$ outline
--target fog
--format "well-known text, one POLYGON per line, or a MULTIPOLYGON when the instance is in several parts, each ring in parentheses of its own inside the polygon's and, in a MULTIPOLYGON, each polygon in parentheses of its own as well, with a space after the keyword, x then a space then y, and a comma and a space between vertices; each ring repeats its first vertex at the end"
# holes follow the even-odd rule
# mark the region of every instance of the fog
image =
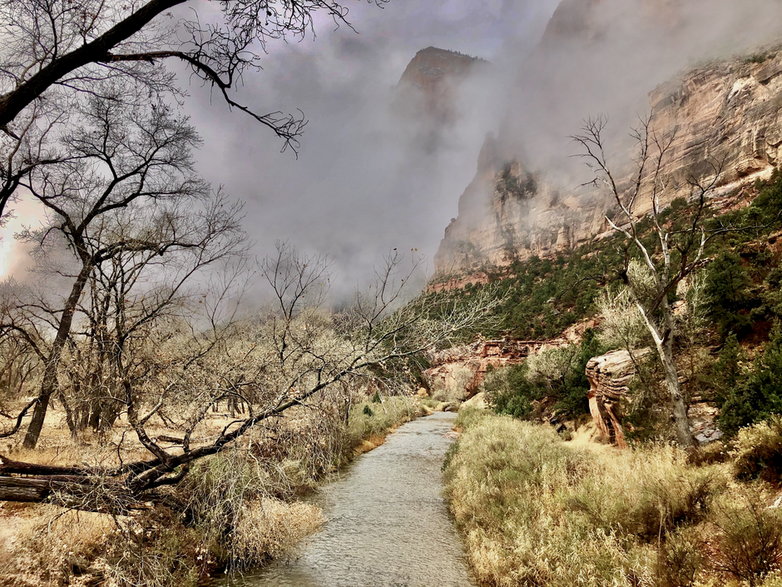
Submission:
POLYGON ((627 159, 630 128, 649 113, 648 94, 658 85, 714 60, 746 54, 768 44, 782 42, 782 3, 775 0, 691 0, 680 2, 669 0, 564 0, 541 46, 530 60, 517 62, 512 58, 503 62, 499 75, 514 77, 502 135, 509 155, 519 155, 528 167, 545 173, 549 180, 571 190, 580 183, 578 161, 568 157, 576 149, 567 138, 578 133, 586 117, 607 116, 615 147, 614 159, 627 159))
POLYGON ((361 3, 348 15, 355 31, 343 26, 336 30, 330 22, 316 22, 316 36, 300 43, 271 46, 262 73, 247 77, 239 93, 243 102, 261 110, 302 110, 309 121, 302 135, 297 159, 292 152, 280 153, 281 142, 238 112, 226 113, 216 98, 210 106, 207 92, 192 87, 188 108, 205 141, 199 156, 199 170, 207 179, 246 202, 247 228, 259 254, 270 249, 276 240, 285 240, 305 252, 327 254, 332 260, 332 290, 349 292, 364 281, 389 250, 411 251, 422 259, 425 268, 431 272, 431 259, 451 217, 456 215, 458 197, 475 172, 478 151, 486 133, 497 129, 496 97, 485 75, 463 91, 458 109, 460 114, 449 126, 439 129, 436 147, 421 139, 420 120, 406 118, 392 108, 396 84, 409 61, 421 49, 434 45, 494 61, 511 41, 518 54, 528 54, 537 43, 555 6, 555 1, 441 0, 424 3, 407 0, 394 0, 382 9, 361 3))
MULTIPOLYGON (((582 182, 568 137, 577 132, 586 116, 607 114, 616 138, 626 137, 634 120, 648 111, 648 92, 660 83, 707 60, 732 55, 775 40, 782 29, 782 4, 773 0, 691 0, 685 3, 662 0, 565 0, 542 42, 541 38, 558 4, 557 0, 487 1, 440 0, 426 3, 394 0, 382 9, 359 3, 349 17, 356 31, 324 21, 316 23, 317 36, 299 43, 272 46, 263 73, 248 78, 240 93, 243 100, 260 109, 302 110, 308 119, 298 155, 279 153, 280 142, 238 113, 227 114, 217 102, 209 106, 207 93, 193 89, 188 106, 205 140, 200 170, 209 180, 247 202, 247 227, 259 253, 269 249, 275 240, 286 240, 304 251, 324 253, 333 259, 333 288, 349 290, 366 277, 389 249, 416 250, 431 272, 431 260, 450 218, 456 215, 458 199, 475 172, 478 152, 487 133, 499 133, 506 158, 516 158, 563 189, 572 190, 582 182), (439 132, 436 148, 421 139, 420 120, 402 119, 390 106, 400 74, 417 51, 430 45, 482 57, 492 63, 456 94, 459 116, 439 132), (576 14, 571 21, 561 15, 576 14)), ((628 143, 617 140, 617 155, 626 156, 628 143)))
MULTIPOLYGON (((658 84, 707 60, 738 54, 779 39, 782 28, 782 2, 775 0, 564 0, 558 10, 559 0, 392 0, 382 8, 363 2, 351 3, 350 28, 318 17, 314 33, 300 42, 270 43, 262 71, 247 74, 235 98, 257 111, 302 111, 308 120, 297 152, 280 152, 281 140, 241 112, 228 112, 220 97, 197 85, 189 86, 185 107, 205 141, 197 155, 199 172, 210 182, 246 204, 245 228, 253 242, 252 251, 261 256, 272 250, 276 241, 286 241, 306 254, 324 254, 332 260, 332 291, 339 297, 365 282, 391 249, 422 258, 425 273, 432 273, 432 258, 449 220, 457 214, 458 198, 475 173, 478 153, 488 132, 498 136, 504 158, 518 160, 564 190, 575 190, 582 178, 571 155, 576 148, 568 139, 588 116, 607 114, 616 138, 626 137, 633 119, 648 112, 648 93, 658 84), (487 59, 490 63, 453 94, 457 115, 429 141, 421 120, 393 109, 397 81, 416 52, 431 45, 487 59)), ((19 209, 12 227, 34 217, 33 212, 19 209)), ((627 158, 626 143, 618 141, 616 155, 627 158)), ((8 257, 7 233, 3 253, 8 257)))

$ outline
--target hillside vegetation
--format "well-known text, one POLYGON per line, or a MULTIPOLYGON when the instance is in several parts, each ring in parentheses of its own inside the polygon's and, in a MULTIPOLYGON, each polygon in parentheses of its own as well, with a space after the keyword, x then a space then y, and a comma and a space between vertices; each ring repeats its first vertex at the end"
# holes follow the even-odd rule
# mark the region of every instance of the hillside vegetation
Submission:
MULTIPOLYGON (((723 409, 720 421, 723 431, 734 435, 740 427, 762 419, 782 409, 780 331, 774 326, 782 314, 782 270, 779 263, 782 256, 782 173, 776 172, 769 181, 758 183, 750 193, 735 194, 733 209, 726 212, 706 210, 705 230, 720 234, 707 244, 705 266, 693 275, 686 291, 669 292, 669 302, 687 307, 683 321, 689 320, 674 343, 685 364, 686 394, 708 400, 723 409)), ((496 271, 489 285, 470 285, 462 289, 426 294, 427 303, 447 310, 491 288, 501 300, 490 318, 466 333, 465 337, 510 338, 525 340, 554 339, 570 326, 593 317, 600 321, 608 306, 618 298, 626 277, 627 265, 639 255, 619 234, 579 246, 569 253, 550 259, 535 258, 513 266, 506 272, 496 271)), ((565 416, 574 417, 586 412, 584 366, 590 356, 629 345, 639 348, 652 344, 643 332, 624 339, 613 322, 597 333, 586 334, 585 348, 551 352, 540 362, 549 366, 534 372, 522 365, 491 375, 484 385, 498 411, 525 418, 536 415, 532 401, 553 400, 565 416)), ((686 229, 692 204, 680 198, 659 215, 671 232, 686 229)), ((635 384, 649 401, 666 401, 652 383, 660 377, 652 360, 642 366, 651 372, 635 384)), ((650 218, 639 223, 646 243, 654 251, 654 237, 650 218)))
MULTIPOLYGON (((636 255, 619 235, 614 235, 578 246, 569 252, 545 259, 537 257, 500 269, 487 266, 483 268, 503 301, 494 312, 494 319, 474 331, 488 338, 507 336, 524 340, 555 338, 567 327, 596 313, 595 302, 600 290, 619 283, 626 256, 636 255)), ((723 335, 732 330, 745 337, 750 321, 768 320, 777 315, 780 300, 773 294, 779 288, 782 270, 778 268, 780 253, 779 232, 782 228, 782 173, 776 172, 769 181, 758 183, 752 191, 753 198, 749 205, 724 213, 709 211, 709 225, 730 227, 735 229, 709 243, 708 254, 713 261, 706 270, 710 286, 709 311, 717 327, 723 335)), ((429 302, 447 308, 450 303, 463 301, 489 285, 471 284, 462 289, 427 294, 429 302)), ((661 215, 661 220, 675 227, 682 224, 687 217, 688 202, 678 198, 661 215)), ((651 227, 648 219, 642 226, 648 231, 651 227)), ((747 199, 747 194, 735 196, 747 199)), ((652 240, 653 236, 650 232, 646 238, 652 240)))

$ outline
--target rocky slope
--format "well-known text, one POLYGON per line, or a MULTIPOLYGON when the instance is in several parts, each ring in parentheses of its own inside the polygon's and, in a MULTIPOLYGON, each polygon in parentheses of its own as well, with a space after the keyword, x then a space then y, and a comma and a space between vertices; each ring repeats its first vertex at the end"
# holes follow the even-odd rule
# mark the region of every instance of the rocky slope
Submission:
MULTIPOLYGON (((487 274, 534 256, 549 257, 595 238, 609 229, 604 217, 613 204, 607 194, 579 187, 586 178, 575 175, 572 154, 578 149, 563 138, 578 131, 579 121, 591 114, 627 110, 627 104, 607 102, 610 92, 638 92, 641 83, 657 84, 655 74, 644 75, 643 69, 652 62, 606 63, 625 84, 597 90, 578 77, 578 70, 595 71, 604 59, 627 41, 627 31, 614 31, 606 14, 616 16, 618 3, 613 0, 564 0, 553 16, 539 46, 522 71, 530 86, 522 95, 523 112, 511 112, 498 137, 487 137, 474 178, 459 200, 459 214, 448 227, 435 258, 433 289, 454 287, 485 280, 487 274), (583 94, 584 107, 574 114, 573 95, 583 94)), ((653 114, 653 129, 661 136, 675 134, 663 171, 667 184, 665 201, 688 195, 690 178, 702 179, 712 174, 715 165, 721 169, 716 197, 770 174, 782 155, 782 51, 772 50, 748 56, 715 61, 657 86, 641 88, 639 97, 647 96, 647 110, 653 114)), ((663 30, 677 44, 687 35, 686 19, 694 13, 666 0, 634 0, 643 10, 618 17, 643 28, 637 41, 642 47, 663 30)), ((618 81, 602 71, 595 85, 616 85, 618 81)), ((616 135, 626 135, 625 118, 618 116, 616 135)), ((619 174, 629 178, 631 166, 619 167, 619 174)), ((640 202, 637 213, 648 211, 648 202, 640 202)), ((625 155, 633 145, 624 142, 622 148, 625 155)), ((628 120, 644 108, 636 106, 628 120)))

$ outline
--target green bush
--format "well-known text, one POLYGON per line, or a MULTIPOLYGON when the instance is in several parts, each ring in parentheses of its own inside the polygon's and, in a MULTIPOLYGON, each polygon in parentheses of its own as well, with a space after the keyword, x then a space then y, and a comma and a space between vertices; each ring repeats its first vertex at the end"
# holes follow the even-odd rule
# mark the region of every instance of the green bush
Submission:
POLYGON ((715 325, 723 341, 731 332, 743 338, 751 329, 752 323, 750 315, 751 310, 760 305, 760 300, 750 292, 752 284, 748 269, 743 265, 739 255, 731 251, 727 251, 716 257, 707 270, 704 285, 705 292, 708 302, 708 315, 715 325))
POLYGON ((739 428, 767 418, 772 415, 782 413, 782 330, 777 326, 761 358, 757 359, 747 376, 738 382, 728 394, 722 406, 719 421, 721 429, 727 434, 732 435, 738 432, 739 428))
POLYGON ((606 350, 602 347, 594 330, 588 329, 575 354, 569 370, 564 379, 561 387, 554 396, 558 399, 556 407, 557 411, 569 417, 574 418, 580 415, 589 413, 587 394, 590 386, 586 374, 586 365, 591 358, 601 355, 606 350))
POLYGON ((533 414, 533 401, 541 399, 540 389, 527 377, 528 369, 526 364, 522 364, 499 369, 494 369, 488 373, 483 384, 483 391, 487 393, 488 402, 495 412, 512 416, 522 419, 530 419, 533 414))
POLYGON ((709 369, 707 384, 713 392, 713 398, 718 406, 722 406, 744 376, 741 366, 741 362, 744 357, 741 347, 735 334, 731 333, 727 338, 715 361, 709 369))
POLYGON ((481 389, 487 393, 490 404, 496 413, 509 415, 522 419, 532 419, 539 416, 534 409, 534 402, 545 399, 554 404, 554 411, 567 418, 576 418, 588 412, 587 392, 589 385, 585 372, 586 363, 593 357, 599 355, 602 351, 599 342, 593 330, 588 330, 580 344, 549 349, 530 357, 524 364, 489 371, 481 389))

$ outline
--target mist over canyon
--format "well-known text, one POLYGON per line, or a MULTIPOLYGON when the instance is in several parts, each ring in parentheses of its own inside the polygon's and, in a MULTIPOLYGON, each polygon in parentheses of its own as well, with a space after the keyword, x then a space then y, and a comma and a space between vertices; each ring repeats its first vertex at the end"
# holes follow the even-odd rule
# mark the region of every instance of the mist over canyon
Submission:
MULTIPOLYGON (((432 260, 450 220, 460 218, 449 241, 469 241, 472 229, 493 232, 483 239, 503 240, 502 229, 480 223, 492 217, 493 177, 510 163, 515 172, 536 176, 541 192, 534 207, 556 218, 546 246, 574 239, 561 231, 565 223, 585 204, 589 227, 581 231, 585 235, 598 231, 602 216, 592 194, 579 187, 586 177, 568 137, 577 132, 586 117, 603 114, 609 118, 617 159, 627 151, 629 126, 650 109, 650 91, 698 66, 773 43, 782 28, 782 7, 771 1, 700 0, 684 4, 661 0, 614 0, 521 2, 440 0, 422 7, 407 1, 392 2, 380 8, 359 3, 352 7, 349 18, 355 30, 323 20, 316 21, 315 34, 298 43, 270 43, 262 75, 248 77, 241 91, 244 100, 260 109, 290 111, 300 108, 308 120, 298 153, 279 153, 281 144, 224 107, 205 89, 193 84, 185 104, 205 142, 197 155, 199 171, 213 184, 247 203, 245 225, 257 254, 266 254, 276 241, 286 240, 306 253, 326 254, 332 261, 332 294, 339 299, 367 281, 387 253, 396 248, 424 260, 420 285, 436 270, 432 260), (441 48, 440 63, 417 63, 415 56, 427 47, 441 48), (475 56, 481 65, 454 73, 447 64, 467 60, 475 56), (567 210, 548 210, 553 200, 566 203, 567 210), (427 76, 441 80, 427 88, 427 76), (458 200, 468 185, 471 196, 458 200)), ((37 220, 34 211, 20 206, 5 233, 6 255, 11 256, 8 233, 37 220)), ((464 260, 448 252, 448 238, 436 262, 439 275, 461 269, 464 260)), ((516 210, 500 223, 515 223, 520 233, 531 220, 516 210)), ((25 260, 14 258, 18 277, 25 260)))

